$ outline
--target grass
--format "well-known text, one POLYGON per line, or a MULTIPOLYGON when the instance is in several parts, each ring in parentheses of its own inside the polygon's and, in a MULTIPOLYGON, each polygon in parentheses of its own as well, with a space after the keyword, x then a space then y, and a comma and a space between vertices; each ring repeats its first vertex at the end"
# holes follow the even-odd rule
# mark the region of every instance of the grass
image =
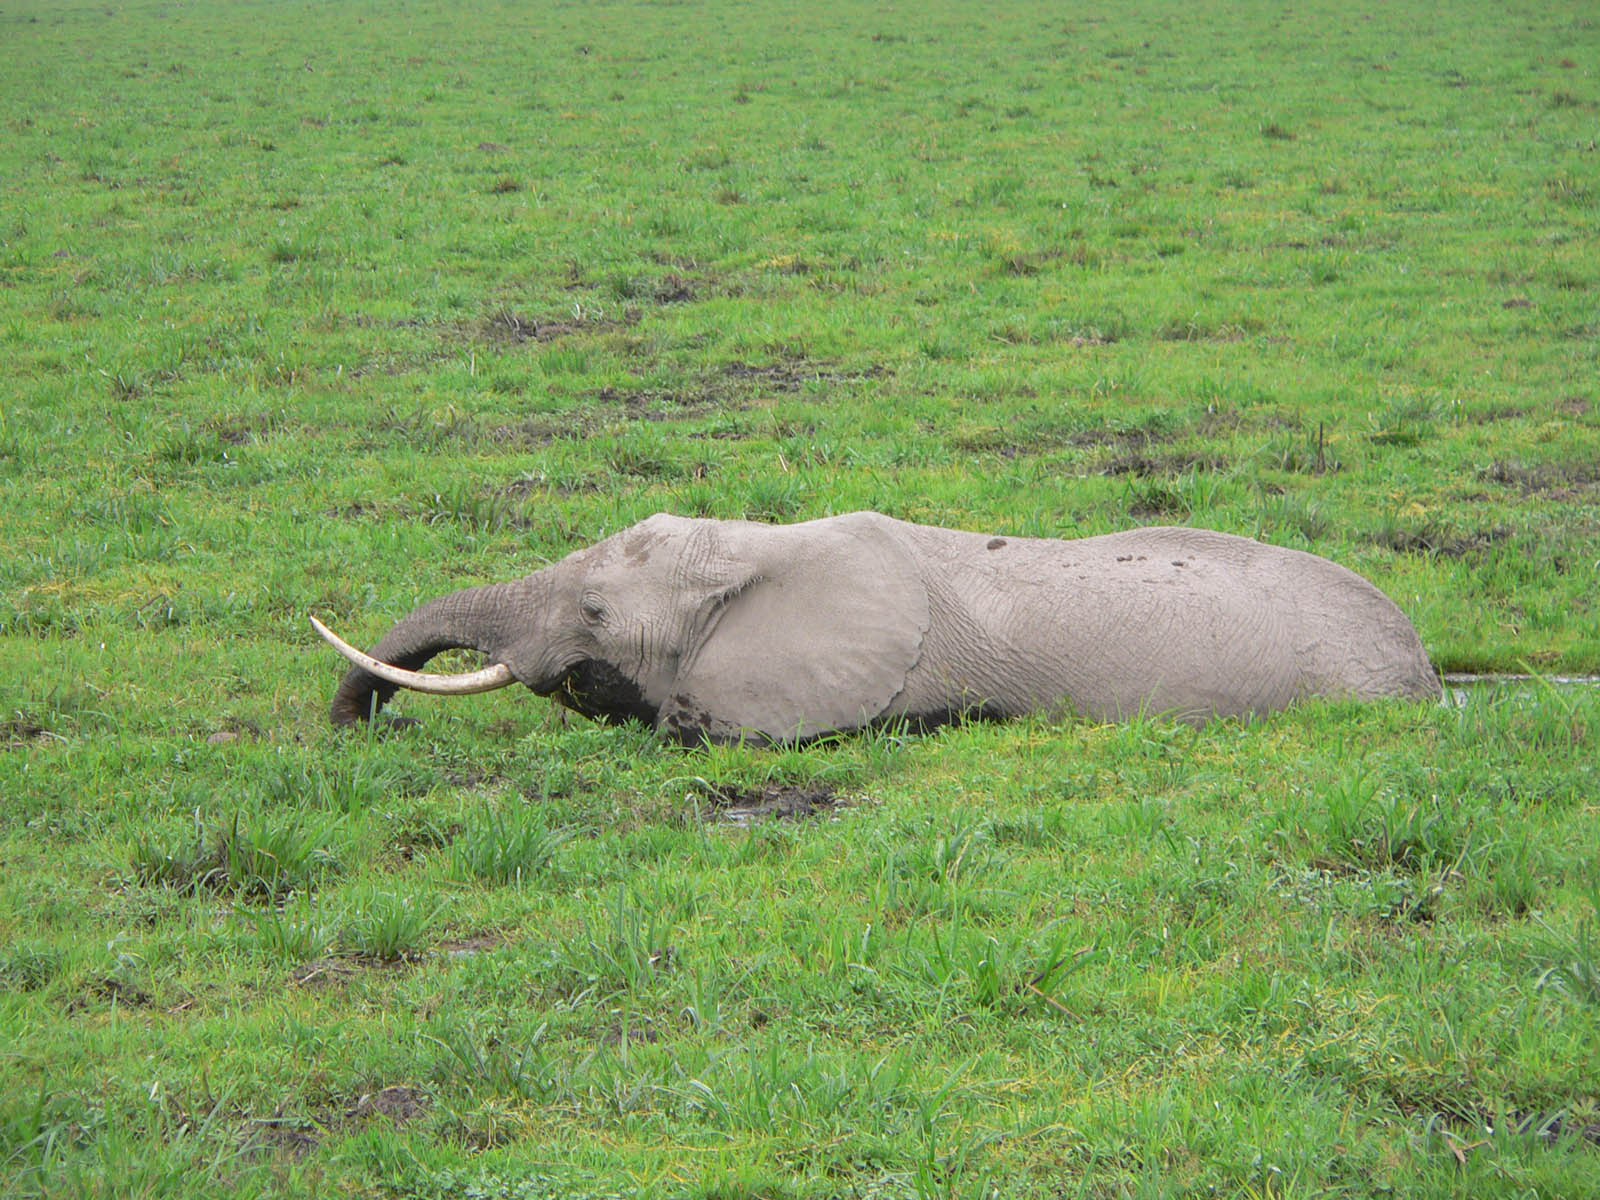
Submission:
POLYGON ((0 13, 0 342, 9 368, 0 398, 0 864, 0 1193, 11 1194, 771 1197, 1597 1195, 1597 696, 1581 688, 1482 687, 1457 707, 1313 705, 1247 726, 1020 722, 912 735, 894 729, 791 751, 668 749, 640 729, 595 727, 521 695, 399 702, 422 726, 395 735, 334 733, 324 715, 339 669, 305 625, 312 611, 369 642, 422 598, 526 571, 656 511, 786 521, 870 506, 906 519, 1052 537, 1179 521, 1316 551, 1365 573, 1402 604, 1443 670, 1600 672, 1600 413, 1593 151, 1600 31, 1578 7, 1166 5, 1088 15, 1033 6, 687 5, 165 5, 139 0, 111 10, 24 3, 0 13))

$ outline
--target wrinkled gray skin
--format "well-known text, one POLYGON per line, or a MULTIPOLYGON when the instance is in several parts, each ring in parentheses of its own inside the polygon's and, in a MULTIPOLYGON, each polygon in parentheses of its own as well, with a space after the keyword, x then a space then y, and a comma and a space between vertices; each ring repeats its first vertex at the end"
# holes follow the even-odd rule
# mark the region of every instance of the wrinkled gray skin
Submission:
MULTIPOLYGON (((994 719, 1040 710, 1112 720, 1147 711, 1192 720, 1270 712, 1309 696, 1437 698, 1441 689, 1414 628, 1396 606, 1370 583, 1328 559, 1235 536, 1183 527, 1155 527, 1072 541, 1002 537, 908 524, 869 511, 788 526, 655 516, 517 581, 456 592, 426 604, 401 621, 370 653, 379 660, 414 670, 447 647, 471 647, 508 666, 515 679, 585 715, 613 722, 637 717, 676 740, 787 742, 901 718, 925 726, 973 715, 994 719)), ((331 707, 335 724, 363 721, 397 690, 358 667, 346 673, 331 707)))

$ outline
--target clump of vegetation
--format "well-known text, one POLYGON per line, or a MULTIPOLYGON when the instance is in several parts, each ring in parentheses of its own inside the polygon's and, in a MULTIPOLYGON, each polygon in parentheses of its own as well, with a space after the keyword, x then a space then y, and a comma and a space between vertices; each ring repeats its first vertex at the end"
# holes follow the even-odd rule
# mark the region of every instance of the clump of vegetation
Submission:
POLYGON ((370 887, 353 894, 337 935, 340 946, 351 953, 387 963, 416 959, 428 943, 428 938, 445 905, 442 899, 431 896, 418 896, 370 887))
POLYGON ((469 820, 465 827, 452 841, 450 850, 453 867, 458 876, 517 886, 532 882, 548 870, 557 849, 573 835, 570 829, 548 829, 529 812, 509 814, 495 809, 484 809, 469 820))
POLYGON ((340 824, 338 817, 238 812, 220 826, 207 830, 197 822, 193 834, 172 840, 152 832, 139 835, 133 848, 133 866, 139 882, 190 891, 207 891, 237 896, 247 900, 273 900, 313 886, 340 868, 331 845, 340 824))

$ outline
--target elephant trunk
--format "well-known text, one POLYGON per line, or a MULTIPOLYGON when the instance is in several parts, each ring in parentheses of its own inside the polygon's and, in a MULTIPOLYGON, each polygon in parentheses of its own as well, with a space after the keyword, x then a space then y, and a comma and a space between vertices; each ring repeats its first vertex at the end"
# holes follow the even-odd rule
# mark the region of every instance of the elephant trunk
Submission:
POLYGON ((505 686, 516 680, 504 657, 526 629, 530 616, 542 610, 542 597, 528 593, 544 590, 537 572, 518 581, 461 590, 430 601, 405 617, 364 657, 324 631, 323 635, 356 664, 344 676, 331 703, 330 716, 335 725, 349 725, 370 719, 402 686, 433 692, 469 692, 505 686), (489 656, 491 667, 463 676, 419 675, 415 672, 437 653, 454 648, 474 649, 489 656), (373 672, 385 665, 401 670, 385 672, 387 679, 373 672))

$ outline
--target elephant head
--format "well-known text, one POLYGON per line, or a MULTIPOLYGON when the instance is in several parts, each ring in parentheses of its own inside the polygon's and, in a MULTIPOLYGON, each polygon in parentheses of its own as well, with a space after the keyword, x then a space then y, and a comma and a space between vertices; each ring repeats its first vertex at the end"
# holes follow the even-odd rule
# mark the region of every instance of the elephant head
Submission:
POLYGON ((927 595, 909 553, 875 521, 848 517, 781 527, 658 515, 516 581, 458 591, 423 605, 402 620, 365 656, 314 622, 319 632, 353 663, 337 690, 330 713, 336 725, 365 721, 401 687, 440 693, 476 692, 519 682, 587 716, 615 722, 636 717, 681 740, 788 740, 859 726, 887 711, 918 659, 929 623, 927 595), (450 648, 478 649, 490 660, 485 669, 457 676, 418 673, 431 656, 450 648))

